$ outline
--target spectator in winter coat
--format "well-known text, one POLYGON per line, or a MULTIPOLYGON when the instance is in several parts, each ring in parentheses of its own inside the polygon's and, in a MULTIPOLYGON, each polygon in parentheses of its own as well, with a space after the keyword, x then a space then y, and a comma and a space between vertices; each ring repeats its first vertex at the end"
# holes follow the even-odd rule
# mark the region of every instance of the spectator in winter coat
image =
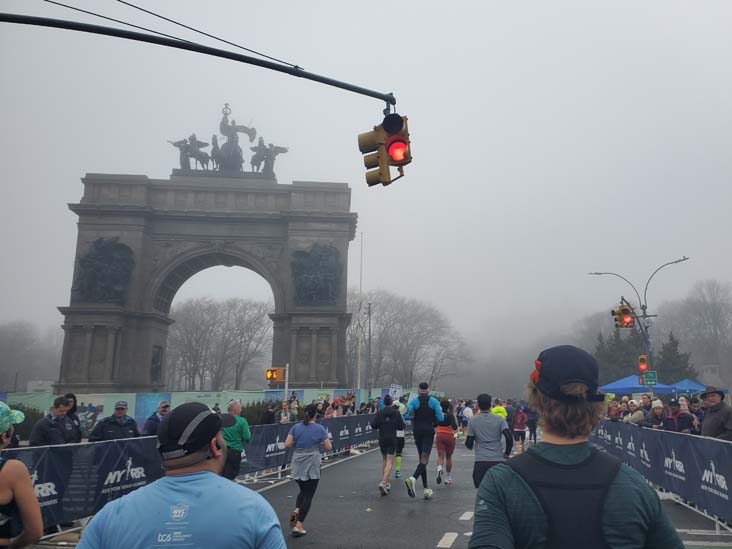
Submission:
POLYGON ((60 445, 69 443, 73 435, 73 428, 71 423, 66 417, 67 410, 70 408, 70 402, 64 397, 57 397, 54 401, 50 409, 50 413, 36 422, 32 429, 29 440, 30 446, 60 445))
POLYGON ((685 433, 689 434, 693 426, 693 416, 687 413, 682 412, 678 400, 674 399, 669 402, 669 407, 670 409, 664 422, 664 429, 670 431, 685 433))
POLYGON ((143 435, 150 436, 157 435, 159 426, 162 420, 168 413, 170 409, 170 403, 166 400, 161 400, 158 404, 156 411, 146 421, 143 428, 143 435))
POLYGON ((638 424, 645 419, 645 415, 643 410, 639 408, 638 402, 634 400, 630 400, 628 403, 628 414, 623 417, 623 423, 629 423, 638 424))
POLYGON ((96 424, 89 437, 90 442, 106 441, 120 439, 131 438, 140 436, 135 419, 127 416, 128 405, 126 401, 117 401, 115 404, 115 410, 113 415, 103 419, 96 424))
POLYGON ((267 408, 263 413, 260 420, 260 424, 264 425, 273 424, 276 422, 274 407, 271 402, 267 407, 267 408))
POLYGON ((704 410, 701 406, 701 400, 697 397, 692 397, 689 401, 689 408, 690 412, 694 418, 691 434, 698 435, 702 435, 702 429, 704 414, 704 410))
POLYGON ((82 435, 81 424, 77 414, 77 407, 76 396, 72 393, 68 393, 64 397, 69 400, 70 407, 66 413, 66 417, 72 427, 71 431, 66 438, 68 443, 80 443, 82 440, 82 435))
POLYGON ((722 391, 710 386, 699 396, 705 401, 706 409, 702 426, 702 436, 718 438, 724 440, 732 441, 732 408, 723 401, 725 396, 722 391))
POLYGON ((643 427, 655 429, 663 429, 666 416, 663 403, 658 399, 653 401, 651 411, 648 415, 639 425, 643 427))

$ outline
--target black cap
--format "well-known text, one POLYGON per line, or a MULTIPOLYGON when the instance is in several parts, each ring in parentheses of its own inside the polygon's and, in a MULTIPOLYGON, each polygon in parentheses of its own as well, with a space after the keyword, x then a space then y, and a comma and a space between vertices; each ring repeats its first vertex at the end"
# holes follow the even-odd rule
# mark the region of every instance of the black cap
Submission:
POLYGON ((535 362, 535 369, 530 378, 541 392, 552 399, 573 402, 581 399, 577 397, 563 394, 560 389, 563 384, 580 383, 589 387, 584 400, 596 402, 604 401, 604 394, 598 393, 598 378, 599 366, 595 358, 585 351, 574 346, 568 345, 562 345, 543 350, 535 362))
POLYGON ((672 399, 668 401, 669 406, 680 406, 680 404, 678 400, 676 399, 672 399))
POLYGON ((158 430, 158 450, 164 460, 180 458, 195 452, 207 446, 210 442, 222 428, 233 426, 236 422, 234 416, 227 414, 217 414, 201 403, 191 402, 178 406, 167 414, 163 419, 158 430))

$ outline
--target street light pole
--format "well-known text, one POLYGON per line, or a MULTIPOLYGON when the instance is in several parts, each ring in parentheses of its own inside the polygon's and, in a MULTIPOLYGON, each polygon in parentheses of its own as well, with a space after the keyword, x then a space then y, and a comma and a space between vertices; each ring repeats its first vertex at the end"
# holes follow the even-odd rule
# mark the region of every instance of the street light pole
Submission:
POLYGON ((658 315, 649 315, 647 309, 647 293, 650 282, 658 272, 668 266, 686 261, 690 258, 684 255, 683 257, 663 264, 654 270, 646 282, 642 300, 636 287, 626 278, 618 273, 610 272, 591 272, 587 275, 599 276, 606 275, 614 276, 623 280, 632 288, 637 297, 639 306, 642 314, 638 316, 636 309, 621 296, 621 301, 630 306, 633 311, 641 333, 644 339, 645 346, 649 361, 652 365, 652 345, 648 331, 650 327, 650 319, 658 315))
POLYGON ((367 305, 368 327, 368 353, 367 372, 366 376, 367 388, 368 393, 367 396, 367 400, 371 398, 372 382, 372 337, 371 322, 372 304, 369 302, 367 305))

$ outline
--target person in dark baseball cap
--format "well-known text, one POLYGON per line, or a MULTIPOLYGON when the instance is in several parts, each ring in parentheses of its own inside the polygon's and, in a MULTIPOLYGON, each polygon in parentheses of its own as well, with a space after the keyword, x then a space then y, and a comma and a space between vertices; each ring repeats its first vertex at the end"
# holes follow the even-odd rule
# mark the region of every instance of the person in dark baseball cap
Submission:
POLYGON ((488 469, 480 485, 476 501, 473 532, 469 547, 636 547, 648 549, 683 549, 684 545, 661 505, 658 496, 639 473, 613 457, 589 445, 588 438, 604 414, 604 395, 598 390, 599 368, 597 360, 585 351, 569 344, 546 349, 539 354, 529 378, 528 404, 539 413, 543 434, 540 442, 522 454, 488 469))
MULTIPOLYGON (((83 532, 78 549, 125 549, 136 547, 162 546, 183 544, 189 547, 253 547, 286 549, 279 520, 271 506, 261 495, 220 475, 226 459, 226 445, 221 429, 234 424, 234 417, 227 414, 217 414, 201 403, 185 403, 170 411, 162 420, 158 430, 158 448, 166 471, 165 476, 126 495, 108 502, 92 519, 83 532)), ((135 463, 133 454, 129 468, 134 479, 144 481, 146 470, 135 463)))
POLYGON ((205 459, 215 458, 217 453, 223 454, 222 468, 225 461, 226 448, 219 433, 223 428, 233 426, 236 418, 228 414, 217 414, 201 403, 192 402, 180 405, 166 415, 161 422, 158 431, 158 450, 163 460, 163 465, 168 469, 175 469, 192 465, 205 459))

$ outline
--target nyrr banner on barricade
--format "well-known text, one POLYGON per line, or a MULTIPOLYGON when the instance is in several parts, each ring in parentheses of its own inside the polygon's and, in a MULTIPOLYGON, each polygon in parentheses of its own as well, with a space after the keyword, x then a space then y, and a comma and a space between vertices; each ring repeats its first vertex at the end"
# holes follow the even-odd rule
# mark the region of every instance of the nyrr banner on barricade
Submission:
MULTIPOLYGON (((244 446, 245 451, 242 457, 241 473, 249 473, 261 470, 280 467, 291 462, 293 449, 285 449, 285 439, 295 423, 286 424, 256 425, 251 427, 252 440, 244 446)), ((319 420, 328 432, 335 452, 360 444, 377 439, 379 435, 371 429, 370 422, 374 415, 357 415, 330 418, 319 420)))
POLYGON ((35 492, 40 504, 45 527, 93 515, 109 501, 118 498, 163 476, 160 457, 157 452, 157 437, 143 437, 134 439, 82 444, 14 449, 5 452, 8 458, 17 459, 25 463, 31 475, 35 492))
POLYGON ((590 440, 637 470, 651 482, 695 504, 706 511, 732 523, 732 504, 730 500, 732 479, 732 443, 710 438, 644 428, 619 422, 603 421, 590 440))
MULTIPOLYGON (((40 504, 44 523, 46 527, 91 516, 101 509, 106 503, 146 485, 162 477, 164 473, 157 447, 157 437, 143 437, 102 442, 14 449, 3 452, 10 459, 17 459, 25 463, 31 475, 35 492, 40 504)), ((241 473, 281 467, 291 461, 292 449, 284 449, 285 440, 294 423, 252 426, 252 439, 245 447, 241 473)), ((369 425, 373 415, 359 415, 324 419, 320 421, 330 434, 334 450, 338 451, 378 438, 369 425)))

